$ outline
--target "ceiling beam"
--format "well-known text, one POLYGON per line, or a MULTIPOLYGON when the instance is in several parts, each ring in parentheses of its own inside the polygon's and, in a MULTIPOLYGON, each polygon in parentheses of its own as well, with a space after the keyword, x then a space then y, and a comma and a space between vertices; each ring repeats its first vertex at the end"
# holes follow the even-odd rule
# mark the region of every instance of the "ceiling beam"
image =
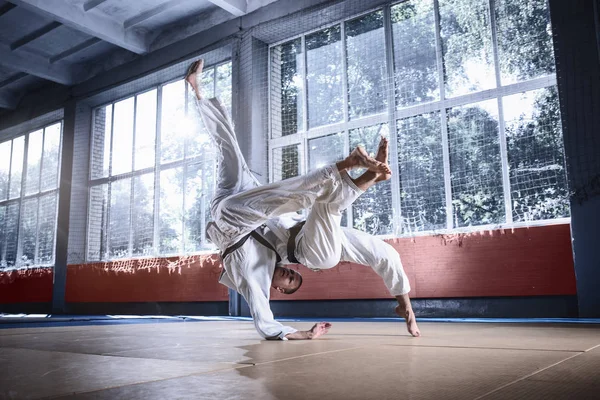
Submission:
POLYGON ((247 0, 208 0, 213 4, 227 11, 236 16, 244 16, 247 12, 247 0))
POLYGON ((168 27, 164 28, 161 32, 151 44, 151 52, 184 39, 190 36, 201 32, 235 18, 229 12, 217 7, 215 7, 199 14, 193 15, 169 25, 168 27))
POLYGON ((100 13, 94 14, 85 12, 81 7, 62 0, 10 0, 12 3, 38 14, 52 19, 72 28, 111 43, 115 45, 126 49, 138 54, 144 54, 148 52, 149 46, 145 35, 134 30, 127 30, 119 23, 109 16, 100 13))
POLYGON ((15 4, 6 3, 6 4, 0 7, 0 16, 4 15, 5 14, 17 6, 13 5, 15 4))
POLYGON ((0 44, 0 65, 19 71, 23 72, 65 85, 70 85, 76 83, 74 74, 72 69, 67 68, 63 65, 61 66, 50 64, 46 58, 21 50, 13 52, 8 45, 0 44))
POLYGON ((126 30, 136 25, 157 15, 161 13, 182 3, 188 0, 170 0, 161 4, 154 8, 144 12, 140 14, 124 21, 124 27, 126 30))
POLYGON ((14 110, 17 106, 19 102, 20 98, 18 96, 11 92, 7 91, 0 91, 0 108, 4 108, 14 110))
POLYGON ((21 38, 10 44, 11 50, 14 50, 27 44, 39 38, 63 25, 58 22, 53 22, 21 38))
POLYGON ((52 64, 63 59, 92 46, 96 44, 101 42, 101 40, 97 38, 92 38, 63 52, 50 58, 49 61, 52 64))
POLYGON ((108 0, 88 0, 83 4, 83 8, 85 12, 86 12, 94 8, 108 0))
POLYGON ((26 77, 28 75, 25 73, 20 72, 0 82, 0 88, 6 86, 26 77))

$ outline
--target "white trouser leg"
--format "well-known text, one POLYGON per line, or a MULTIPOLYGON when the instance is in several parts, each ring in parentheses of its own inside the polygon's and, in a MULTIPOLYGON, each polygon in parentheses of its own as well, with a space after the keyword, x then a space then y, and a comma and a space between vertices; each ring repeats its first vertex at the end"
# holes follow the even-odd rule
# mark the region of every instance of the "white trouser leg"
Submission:
POLYGON ((233 242, 263 224, 269 219, 280 216, 284 214, 309 208, 318 203, 328 203, 331 198, 336 196, 336 190, 341 184, 341 179, 336 166, 332 165, 314 171, 309 174, 262 186, 232 195, 222 200, 216 209, 215 220, 220 230, 227 236, 231 238, 233 242))
POLYGON ((342 232, 340 224, 343 210, 350 206, 363 192, 352 181, 346 172, 341 173, 342 183, 326 202, 316 202, 308 214, 304 225, 296 238, 296 256, 299 262, 311 269, 330 269, 339 263, 342 252, 342 232))
POLYGON ((271 218, 287 213, 309 208, 316 202, 329 202, 342 180, 335 165, 322 168, 306 175, 263 186, 259 186, 257 181, 250 171, 242 155, 234 132, 225 110, 217 99, 196 100, 200 114, 209 133, 216 143, 220 152, 217 192, 211 204, 211 212, 214 220, 220 231, 220 248, 230 245, 271 218))
POLYGON ((211 203, 211 210, 214 219, 214 212, 221 200, 233 194, 259 186, 258 181, 250 171, 241 152, 231 123, 227 115, 227 111, 217 98, 196 100, 197 108, 204 123, 211 137, 215 142, 219 152, 217 179, 217 185, 215 195, 211 203))
POLYGON ((396 296, 406 294, 411 290, 409 282, 402 265, 399 254, 392 246, 380 239, 367 233, 350 228, 341 228, 342 233, 342 237, 340 241, 342 244, 342 250, 341 261, 347 261, 372 267, 375 272, 382 278, 391 295, 396 296))

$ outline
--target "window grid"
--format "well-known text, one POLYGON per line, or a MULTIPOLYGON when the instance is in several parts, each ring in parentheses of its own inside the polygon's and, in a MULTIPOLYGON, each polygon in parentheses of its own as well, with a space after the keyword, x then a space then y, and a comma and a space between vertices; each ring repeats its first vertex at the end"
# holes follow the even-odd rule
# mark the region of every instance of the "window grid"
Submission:
MULTIPOLYGON (((182 155, 164 161, 162 157, 163 110, 164 87, 183 81, 179 78, 163 83, 156 87, 98 107, 94 111, 94 121, 98 121, 97 114, 107 110, 111 113, 110 130, 110 156, 101 155, 104 159, 108 158, 108 173, 101 177, 95 177, 94 146, 101 147, 92 141, 92 166, 89 177, 88 225, 86 239, 86 261, 104 261, 128 257, 186 254, 212 249, 203 232, 199 234, 202 250, 190 250, 187 245, 186 232, 186 195, 189 167, 195 164, 204 167, 214 160, 205 160, 205 154, 193 154, 187 145, 183 147, 182 155), (181 225, 178 229, 179 237, 177 248, 165 252, 161 251, 161 227, 165 224, 161 219, 161 208, 165 208, 161 201, 161 179, 166 172, 181 172, 181 197, 177 207, 181 225), (139 96, 156 91, 154 134, 154 154, 152 167, 136 168, 136 140, 138 136, 138 114, 139 96), (113 175, 115 154, 115 105, 133 97, 133 118, 131 156, 131 165, 127 171, 113 175), (136 231, 140 228, 135 225, 137 214, 135 204, 142 178, 153 174, 152 203, 152 246, 141 254, 134 248, 136 231), (111 254, 111 222, 113 207, 114 185, 128 180, 129 191, 127 250, 121 254, 111 254), (100 218, 105 219, 94 231, 93 219, 96 215, 92 211, 96 209, 100 206, 100 218), (93 195, 99 190, 106 190, 105 198, 99 202, 99 198, 93 195), (98 250, 92 250, 92 245, 96 246, 98 250)), ((217 70, 223 67, 231 69, 231 61, 226 61, 221 63, 205 67, 203 78, 204 85, 203 90, 209 97, 224 90, 231 90, 231 74, 225 88, 218 88, 217 70), (214 78, 207 86, 205 77, 209 72, 214 78)), ((193 111, 189 99, 191 89, 187 82, 183 82, 184 89, 183 108, 183 117, 188 118, 193 111)), ((104 131, 93 126, 93 137, 106 135, 104 131)), ((202 171, 202 190, 213 190, 204 181, 206 174, 202 171)), ((201 201, 202 218, 206 217, 207 201, 201 201)), ((227 99, 230 103, 230 95, 223 93, 227 99)), ((199 223, 203 227, 207 223, 203 220, 199 223)))
MULTIPOLYGON (((502 97, 498 97, 497 102, 498 102, 500 147, 502 169, 503 191, 504 195, 505 215, 506 223, 510 225, 513 222, 511 193, 509 172, 508 165, 508 155, 506 139, 503 104, 502 97)), ((495 66, 496 87, 502 87, 499 53, 498 50, 497 27, 495 15, 495 0, 489 0, 490 21, 491 25, 493 50, 493 54, 495 66)))
MULTIPOLYGON (((383 7, 385 42, 385 47, 387 76, 388 82, 394 82, 395 78, 394 63, 394 56, 393 52, 388 50, 393 48, 393 39, 391 19, 391 7, 383 7)), ((399 174, 395 173, 391 177, 392 199, 392 209, 393 213, 392 220, 392 229, 394 236, 398 236, 402 234, 401 229, 401 224, 397 223, 396 220, 402 220, 403 216, 403 211, 401 198, 400 194, 401 190, 399 174)), ((387 89, 387 122, 389 126, 390 135, 394 135, 397 130, 397 118, 395 118, 396 102, 396 97, 395 90, 387 89)), ((398 158, 393 155, 398 154, 397 140, 389 140, 389 147, 390 154, 389 158, 390 168, 394 171, 399 171, 398 158)))
POLYGON ((0 269, 31 267, 52 267, 54 263, 56 242, 56 224, 57 218, 61 152, 62 148, 62 119, 47 124, 38 129, 0 144, 11 143, 6 172, 6 179, 4 184, 6 196, 0 199, 0 213, 4 214, 0 217, 0 269), (29 161, 30 143, 30 135, 41 133, 41 141, 39 155, 39 166, 33 190, 28 187, 32 184, 27 178, 30 167, 29 161), (15 196, 12 192, 13 176, 15 164, 15 140, 23 138, 22 161, 20 168, 20 176, 19 191, 15 196), (45 247, 50 247, 50 255, 40 255, 40 246, 41 236, 40 215, 45 212, 43 221, 50 225, 45 229, 52 235, 52 242, 45 247), (57 132, 58 142, 55 149, 50 148, 48 137, 51 133, 47 129, 60 125, 57 132), (52 166, 44 168, 44 161, 51 156, 56 156, 55 171, 48 171, 52 166), (26 251, 31 244, 24 243, 28 236, 33 236, 33 252, 26 251), (54 199, 54 207, 44 207, 43 199, 54 199), (34 215, 34 221, 26 221, 24 209, 34 215), (14 259, 8 253, 13 244, 14 259), (47 182, 42 178, 49 173, 51 174, 47 182), (16 208, 15 216, 10 212, 16 208), (54 150, 56 154, 48 154, 54 150), (31 226, 25 227, 26 222, 31 226), (50 180, 54 176, 54 183, 50 180))
MULTIPOLYGON (((446 222, 445 230, 465 231, 492 228, 542 225, 570 219, 561 217, 552 220, 513 222, 512 200, 503 105, 502 99, 510 95, 538 89, 549 88, 556 85, 555 73, 550 72, 517 82, 502 85, 495 4, 497 0, 487 0, 486 5, 491 32, 492 52, 496 87, 451 97, 446 96, 445 69, 442 46, 440 8, 439 0, 433 0, 435 24, 435 39, 436 65, 438 80, 439 100, 420 103, 402 108, 396 107, 395 90, 388 89, 388 106, 385 113, 349 120, 347 74, 346 22, 368 14, 382 10, 384 17, 385 48, 387 75, 390 85, 394 86, 394 63, 391 10, 397 3, 374 9, 361 14, 270 45, 269 98, 269 163, 271 181, 275 175, 274 170, 277 166, 273 163, 276 151, 280 153, 284 147, 298 146, 302 161, 298 167, 300 173, 306 173, 309 165, 308 140, 329 135, 338 132, 343 132, 345 140, 345 151, 348 152, 349 132, 353 128, 370 126, 376 120, 380 123, 389 123, 390 133, 394 138, 397 133, 395 126, 400 119, 438 111, 441 122, 441 135, 443 158, 446 222), (452 189, 448 132, 448 111, 453 107, 476 103, 492 99, 496 101, 498 109, 498 137, 500 148, 503 199, 505 219, 501 223, 476 225, 457 228, 453 220, 454 208, 452 202, 452 189), (323 31, 336 25, 340 26, 341 31, 343 68, 342 76, 344 88, 344 121, 337 123, 314 127, 309 125, 307 82, 308 74, 306 36, 314 32, 323 31), (302 83, 301 99, 303 110, 303 122, 296 133, 278 137, 274 133, 273 117, 274 113, 272 98, 275 81, 272 77, 274 71, 272 54, 276 47, 290 42, 301 38, 301 50, 304 61, 301 69, 302 83)), ((402 206, 400 197, 399 172, 397 163, 398 151, 395 141, 391 139, 389 161, 393 172, 392 178, 393 224, 393 232, 397 235, 409 233, 402 229, 402 206)), ((434 232, 432 230, 422 232, 410 232, 410 235, 434 232)), ((352 220, 352 212, 348 209, 350 224, 352 220)))

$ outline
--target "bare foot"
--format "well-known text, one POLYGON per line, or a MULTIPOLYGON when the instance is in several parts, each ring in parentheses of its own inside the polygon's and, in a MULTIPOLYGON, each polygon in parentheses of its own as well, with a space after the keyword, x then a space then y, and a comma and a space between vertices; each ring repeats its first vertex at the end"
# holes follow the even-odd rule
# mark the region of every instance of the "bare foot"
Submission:
POLYGON ((407 328, 408 332, 414 337, 420 337, 420 331, 417 324, 415 315, 413 310, 409 308, 410 309, 404 309, 400 306, 396 306, 395 313, 406 320, 407 328))
POLYGON ((191 64, 186 73, 185 80, 191 85, 195 92, 198 99, 203 99, 200 92, 199 87, 200 76, 202 72, 204 64, 204 59, 199 59, 191 64))
MULTIPOLYGON (((389 140, 382 135, 379 145, 377 154, 375 160, 383 163, 387 165, 388 161, 389 145, 389 140)), ((376 182, 387 180, 391 179, 391 173, 385 173, 377 172, 376 182)))
POLYGON ((370 171, 374 172, 387 173, 391 174, 391 171, 388 165, 375 159, 375 158, 369 156, 365 149, 363 147, 357 146, 352 152, 347 159, 348 161, 348 169, 361 168, 366 168, 370 171))

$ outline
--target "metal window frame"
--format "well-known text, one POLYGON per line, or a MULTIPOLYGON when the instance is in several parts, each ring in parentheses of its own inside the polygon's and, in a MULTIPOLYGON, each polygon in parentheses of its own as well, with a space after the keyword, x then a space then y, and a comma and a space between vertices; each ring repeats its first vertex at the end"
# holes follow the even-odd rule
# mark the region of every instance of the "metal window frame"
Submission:
MULTIPOLYGON (((1 143, 11 142, 7 187, 7 195, 6 199, 0 201, 0 206, 6 206, 5 222, 7 221, 8 207, 14 204, 18 204, 18 213, 16 221, 17 239, 17 243, 15 264, 9 268, 25 268, 18 263, 23 254, 23 236, 22 217, 23 203, 29 200, 36 199, 35 245, 33 265, 24 267, 49 268, 54 266, 56 254, 56 231, 54 235, 52 259, 46 263, 39 263, 39 219, 41 198, 48 195, 53 194, 57 196, 57 202, 55 214, 55 230, 56 228, 56 218, 58 218, 58 196, 60 188, 60 183, 58 179, 60 175, 60 162, 62 155, 62 138, 64 123, 63 118, 46 121, 33 129, 28 129, 26 133, 14 136, 1 143), (55 188, 43 190, 41 185, 43 168, 45 143, 46 139, 46 128, 59 123, 60 125, 57 173, 57 182, 55 188), (40 160, 40 171, 38 179, 38 189, 34 193, 26 194, 27 169, 29 146, 29 138, 30 134, 40 130, 42 131, 42 146, 40 160), (14 151, 14 140, 24 137, 23 160, 21 178, 21 187, 19 196, 10 198, 10 186, 12 175, 12 171, 14 151)), ((5 240, 4 247, 6 249, 7 242, 5 240)))
MULTIPOLYGON (((272 138, 272 107, 269 95, 269 133, 268 137, 269 177, 273 180, 273 152, 286 146, 299 145, 300 173, 306 173, 308 162, 308 140, 325 136, 335 133, 344 132, 347 148, 350 130, 374 125, 374 121, 389 124, 390 136, 394 135, 390 145, 390 163, 394 172, 392 178, 393 232, 402 237, 402 209, 400 199, 400 191, 397 140, 397 120, 435 112, 440 114, 446 218, 446 228, 443 233, 469 231, 470 227, 455 228, 453 220, 452 185, 450 177, 450 155, 447 120, 447 109, 494 99, 498 103, 499 135, 505 215, 504 224, 493 225, 496 230, 524 226, 548 225, 557 220, 570 220, 570 217, 551 220, 530 221, 525 223, 513 222, 508 164, 508 151, 506 143, 503 98, 515 94, 551 87, 557 84, 556 73, 549 74, 503 86, 501 80, 495 12, 495 0, 487 0, 490 21, 496 80, 496 87, 453 97, 446 97, 445 88, 443 52, 441 38, 441 21, 439 0, 432 0, 435 26, 436 62, 440 99, 433 101, 396 109, 395 98, 395 80, 391 7, 402 2, 394 2, 365 11, 270 44, 268 54, 270 66, 272 48, 300 38, 304 63, 302 67, 303 91, 302 89, 303 125, 295 134, 272 138), (340 24, 341 31, 343 66, 347 66, 345 39, 345 26, 346 22, 377 11, 384 11, 384 30, 386 38, 386 63, 390 82, 393 87, 388 89, 388 108, 386 112, 349 121, 348 114, 347 67, 342 71, 344 92, 344 120, 340 123, 308 128, 308 105, 306 36, 340 24)), ((472 229, 487 230, 492 225, 478 225, 472 229)), ((271 88, 271 67, 268 73, 269 94, 271 88)), ((424 232, 410 232, 411 237, 424 232)), ((429 234, 439 231, 425 231, 429 234)))
MULTIPOLYGON (((156 86, 103 103, 94 107, 92 120, 94 122, 96 111, 104 107, 111 107, 111 137, 108 175, 98 178, 92 178, 90 169, 88 176, 88 204, 92 201, 90 193, 93 188, 106 184, 107 188, 106 233, 102 234, 100 240, 104 242, 105 254, 100 254, 98 260, 89 260, 89 212, 86 230, 86 239, 84 255, 84 262, 97 262, 114 261, 122 258, 110 258, 110 224, 112 183, 130 178, 130 182, 129 229, 128 257, 142 258, 147 257, 171 256, 175 254, 205 254, 207 250, 187 252, 185 245, 185 235, 186 219, 184 214, 181 223, 182 246, 176 253, 160 253, 160 178, 161 172, 177 168, 182 168, 184 173, 182 192, 182 212, 185 212, 185 194, 187 182, 187 170, 189 165, 200 163, 205 164, 203 155, 189 157, 185 145, 183 158, 173 161, 161 162, 162 108, 163 88, 172 83, 182 81, 181 76, 163 82, 156 86), (133 231, 134 186, 135 178, 145 175, 150 173, 154 173, 153 204, 153 249, 151 255, 143 256, 133 254, 133 231), (156 99, 156 115, 155 154, 153 166, 136 170, 135 166, 137 110, 137 97, 153 90, 157 90, 156 99), (134 97, 133 126, 132 162, 131 171, 116 175, 112 174, 114 134, 114 105, 119 102, 134 97)), ((217 86, 217 69, 232 62, 231 58, 226 60, 204 67, 204 71, 213 69, 213 92, 216 96, 217 86)), ((188 83, 184 81, 184 112, 187 117, 189 110, 188 83)), ((90 140, 90 154, 93 154, 94 140, 90 140)), ((202 245, 206 244, 205 232, 201 233, 202 245)), ((201 226, 206 226, 205 216, 203 212, 201 226)), ((92 126, 92 138, 97 134, 92 126)))
POLYGON ((394 117, 396 108, 395 65, 393 46, 393 31, 391 19, 391 4, 383 8, 384 23, 385 43, 387 78, 392 87, 388 84, 388 92, 387 99, 388 103, 387 110, 387 122, 389 126, 390 142, 389 140, 390 153, 388 158, 388 162, 392 170, 391 186, 392 192, 392 210, 393 214, 392 223, 393 223, 392 230, 395 236, 402 234, 402 208, 401 195, 400 172, 398 145, 397 122, 398 120, 394 117))
MULTIPOLYGON (((507 224, 511 224, 513 221, 510 180, 508 162, 508 153, 506 137, 505 124, 503 105, 503 97, 499 95, 497 99, 498 111, 498 128, 501 163, 504 200, 505 220, 507 224)), ((500 66, 498 44, 497 37, 498 35, 497 30, 495 10, 495 0, 488 0, 488 6, 489 10, 493 50, 493 54, 495 69, 496 84, 498 88, 502 87, 500 66)))

